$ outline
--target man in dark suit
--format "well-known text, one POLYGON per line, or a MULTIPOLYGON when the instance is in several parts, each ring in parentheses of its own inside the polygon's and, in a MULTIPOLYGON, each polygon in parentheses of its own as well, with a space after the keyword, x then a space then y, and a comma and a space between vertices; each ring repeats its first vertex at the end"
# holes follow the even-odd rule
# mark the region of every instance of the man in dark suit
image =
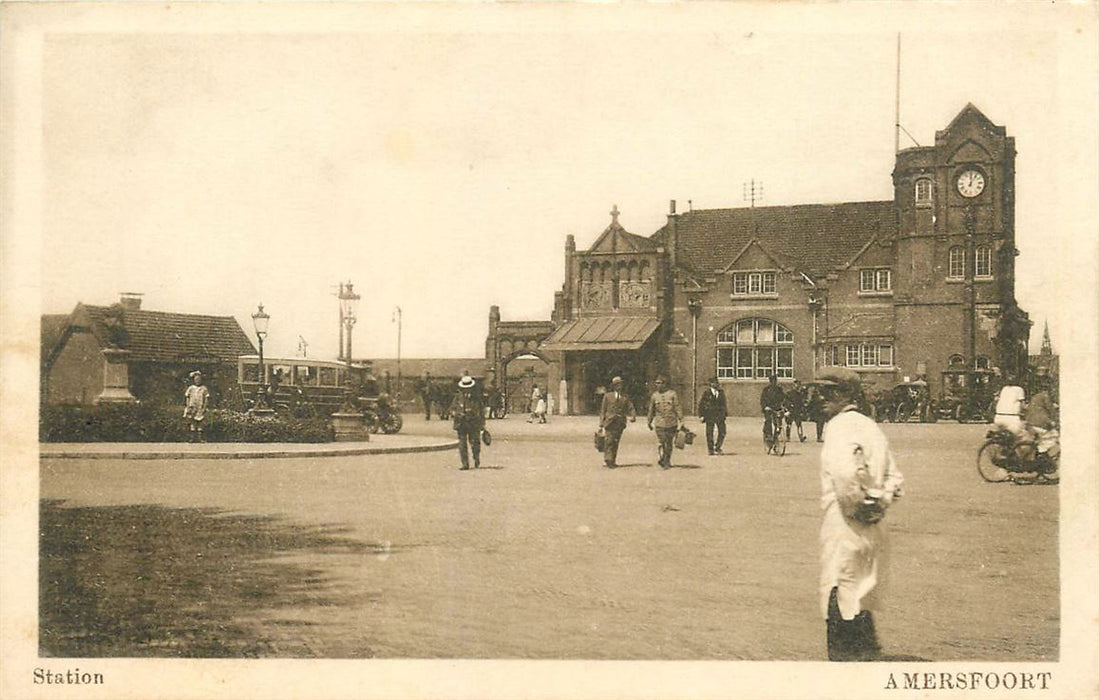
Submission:
POLYGON ((726 434, 727 405, 725 392, 721 389, 718 379, 715 377, 710 380, 709 388, 705 389, 700 398, 697 413, 706 426, 706 437, 709 455, 718 455, 723 454, 722 447, 726 434))
POLYGON ((450 413, 459 443, 459 454, 461 461, 461 470, 469 469, 469 452, 472 452, 473 468, 479 468, 480 460, 481 433, 484 428, 483 404, 480 391, 474 379, 468 375, 464 375, 457 384, 458 390, 450 405, 450 413))

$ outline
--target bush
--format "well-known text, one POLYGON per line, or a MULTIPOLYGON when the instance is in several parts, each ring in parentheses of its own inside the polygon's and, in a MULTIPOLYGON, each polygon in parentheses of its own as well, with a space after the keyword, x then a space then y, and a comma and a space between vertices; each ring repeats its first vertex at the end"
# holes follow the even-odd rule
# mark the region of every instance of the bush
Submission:
MULTIPOLYGON (((41 442, 183 442, 189 440, 189 427, 179 407, 162 407, 143 404, 105 404, 97 406, 43 406, 40 415, 39 438, 41 442)), ((278 415, 263 417, 222 409, 207 411, 205 422, 205 436, 208 441, 265 443, 276 442, 317 443, 334 441, 334 431, 324 418, 299 419, 278 415)))

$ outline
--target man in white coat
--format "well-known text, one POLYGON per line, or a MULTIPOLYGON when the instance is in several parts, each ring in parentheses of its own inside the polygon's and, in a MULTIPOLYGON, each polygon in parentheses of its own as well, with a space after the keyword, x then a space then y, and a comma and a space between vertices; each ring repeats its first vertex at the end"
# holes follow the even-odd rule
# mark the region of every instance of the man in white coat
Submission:
POLYGON ((857 412, 861 388, 857 374, 848 369, 831 367, 822 371, 816 382, 822 394, 824 415, 827 419, 821 458, 822 509, 824 513, 820 537, 821 548, 820 605, 827 627, 828 660, 839 661, 873 660, 881 653, 871 612, 880 602, 887 572, 887 540, 881 521, 890 505, 901 496, 903 477, 897 468, 886 438, 875 421, 857 412))

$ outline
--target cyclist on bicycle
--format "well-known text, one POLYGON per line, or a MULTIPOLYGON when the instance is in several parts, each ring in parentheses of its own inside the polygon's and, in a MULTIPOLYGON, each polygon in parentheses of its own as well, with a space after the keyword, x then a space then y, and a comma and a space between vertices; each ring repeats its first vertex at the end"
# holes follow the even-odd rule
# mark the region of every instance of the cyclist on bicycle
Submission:
POLYGON ((769 378, 769 384, 762 392, 760 400, 761 409, 764 415, 764 424, 763 431, 764 439, 770 444, 773 439, 774 429, 774 421, 778 416, 783 407, 785 400, 785 394, 777 382, 777 376, 773 374, 769 378))

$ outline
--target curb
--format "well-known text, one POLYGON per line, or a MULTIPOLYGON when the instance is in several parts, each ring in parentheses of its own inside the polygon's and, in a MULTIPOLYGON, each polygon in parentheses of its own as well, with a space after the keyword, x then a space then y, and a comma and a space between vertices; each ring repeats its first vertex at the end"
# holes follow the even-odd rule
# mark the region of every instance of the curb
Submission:
POLYGON ((123 451, 111 452, 78 450, 50 452, 39 450, 39 459, 118 459, 131 460, 220 459, 301 458, 353 456, 391 454, 423 453, 456 449, 458 445, 458 440, 426 444, 385 447, 359 447, 336 450, 330 449, 300 450, 240 450, 232 452, 211 452, 167 451, 145 452, 123 451))

